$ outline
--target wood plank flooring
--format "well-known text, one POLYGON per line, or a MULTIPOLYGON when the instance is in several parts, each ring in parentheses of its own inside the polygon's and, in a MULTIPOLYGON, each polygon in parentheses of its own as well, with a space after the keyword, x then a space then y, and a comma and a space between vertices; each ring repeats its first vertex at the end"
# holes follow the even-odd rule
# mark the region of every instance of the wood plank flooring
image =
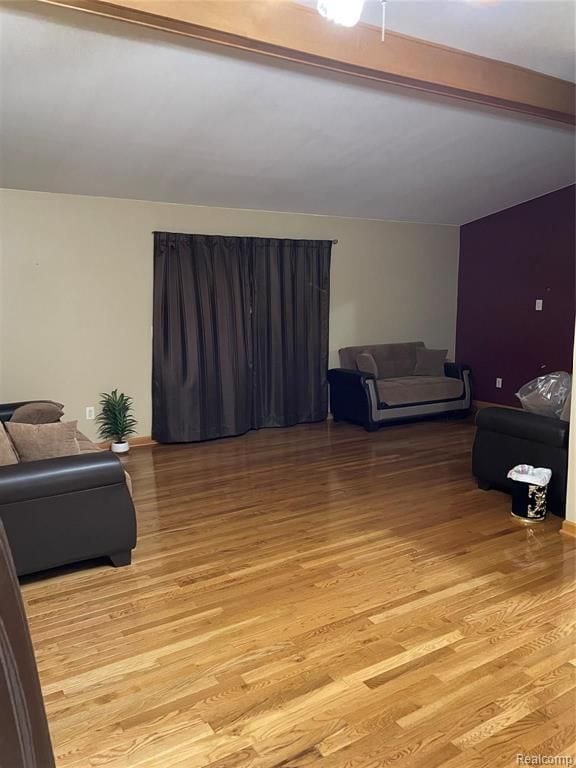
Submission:
POLYGON ((560 536, 558 518, 527 529, 510 517, 508 496, 477 490, 468 470, 473 426, 458 420, 398 426, 370 434, 351 425, 330 423, 262 432, 201 445, 139 448, 126 461, 133 478, 140 531, 133 566, 120 570, 101 563, 25 583, 24 592, 59 768, 306 768, 436 768, 495 768, 516 765, 516 754, 575 756, 576 625, 573 540, 560 536))

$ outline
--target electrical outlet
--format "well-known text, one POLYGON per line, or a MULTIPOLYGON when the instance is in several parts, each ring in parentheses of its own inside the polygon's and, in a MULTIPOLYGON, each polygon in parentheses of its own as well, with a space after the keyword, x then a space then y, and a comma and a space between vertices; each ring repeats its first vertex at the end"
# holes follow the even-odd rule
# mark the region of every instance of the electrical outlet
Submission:
POLYGON ((499 377, 497 377, 496 380, 496 388, 501 389, 503 385, 503 379, 499 377))
POLYGON ((90 406, 85 408, 85 416, 86 420, 94 420, 95 418, 95 408, 92 406, 90 406))
POLYGON ((535 310, 538 311, 543 311, 543 300, 541 299, 536 299, 535 306, 535 310))

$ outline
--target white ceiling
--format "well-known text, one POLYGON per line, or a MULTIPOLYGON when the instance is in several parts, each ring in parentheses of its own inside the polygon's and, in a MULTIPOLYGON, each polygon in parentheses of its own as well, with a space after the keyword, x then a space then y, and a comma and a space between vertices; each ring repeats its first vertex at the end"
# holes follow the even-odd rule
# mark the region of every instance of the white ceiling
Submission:
MULTIPOLYGON (((568 80, 576 81, 576 0, 386 0, 386 28, 398 32, 474 53, 508 62, 568 80)), ((362 21, 380 27, 382 20, 382 6, 380 0, 366 0, 362 21)), ((299 0, 300 4, 316 6, 316 0, 299 0)))
POLYGON ((280 64, 69 11, 45 6, 38 16, 17 5, 0 7, 0 187, 185 203, 400 220, 460 224, 575 182, 573 134, 566 128, 447 102, 422 98, 280 64))

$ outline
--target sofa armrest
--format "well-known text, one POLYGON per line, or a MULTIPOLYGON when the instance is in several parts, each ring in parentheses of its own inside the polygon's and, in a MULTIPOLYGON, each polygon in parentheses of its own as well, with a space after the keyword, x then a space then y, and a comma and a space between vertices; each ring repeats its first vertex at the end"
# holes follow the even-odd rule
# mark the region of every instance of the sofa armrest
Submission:
POLYGON ((372 373, 356 370, 358 369, 352 369, 336 368, 328 371, 328 378, 329 382, 348 382, 352 383, 356 381, 363 383, 366 380, 371 379, 375 379, 375 377, 372 373))
POLYGON ((367 429, 372 429, 370 385, 374 389, 374 378, 373 374, 351 369, 340 368, 328 370, 328 379, 330 386, 330 408, 335 421, 349 421, 363 426, 367 429))
POLYGON ((569 423, 562 420, 540 415, 517 409, 492 407, 479 410, 476 419, 476 423, 479 430, 485 430, 525 440, 539 443, 559 448, 568 448, 569 423))
POLYGON ((471 370, 469 366, 452 362, 445 362, 444 365, 444 372, 446 377, 459 379, 463 380, 465 371, 470 372, 471 370))
POLYGON ((102 452, 76 455, 0 467, 0 505, 76 492, 101 487, 126 483, 122 462, 110 452, 102 452))

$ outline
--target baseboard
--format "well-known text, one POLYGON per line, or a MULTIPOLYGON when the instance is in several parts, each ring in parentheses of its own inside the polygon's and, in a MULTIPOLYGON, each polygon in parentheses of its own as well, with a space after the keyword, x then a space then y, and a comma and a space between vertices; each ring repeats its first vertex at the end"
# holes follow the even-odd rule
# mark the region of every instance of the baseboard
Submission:
MULTIPOLYGON (((130 448, 135 448, 151 446, 158 445, 158 443, 149 436, 142 436, 129 439, 130 448)), ((107 450, 110 448, 110 441, 98 443, 98 447, 107 450)))
POLYGON ((475 409, 479 410, 490 407, 505 408, 515 410, 522 410, 517 406, 505 405, 498 403, 486 401, 474 400, 472 404, 475 409))
POLYGON ((151 436, 140 436, 129 440, 131 447, 142 447, 158 445, 157 441, 153 440, 151 436))
POLYGON ((576 522, 564 520, 560 532, 564 535, 576 539, 576 522))

